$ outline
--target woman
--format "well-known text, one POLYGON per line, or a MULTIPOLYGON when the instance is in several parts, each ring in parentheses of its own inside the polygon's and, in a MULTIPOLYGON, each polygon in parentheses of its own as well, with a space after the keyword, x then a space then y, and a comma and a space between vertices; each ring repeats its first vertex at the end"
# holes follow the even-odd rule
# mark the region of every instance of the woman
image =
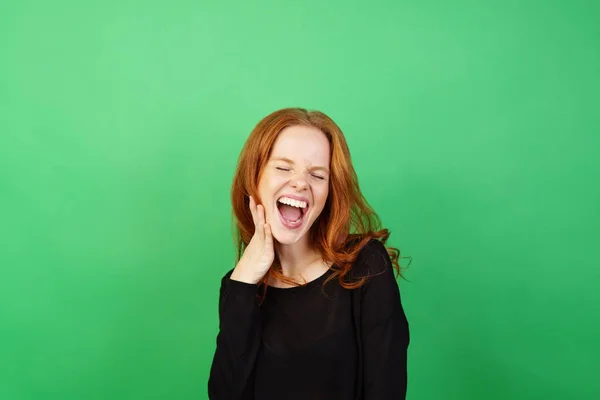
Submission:
POLYGON ((324 113, 296 108, 278 110, 260 121, 250 135, 240 156, 232 187, 232 202, 238 237, 238 263, 222 278, 219 305, 220 329, 208 384, 209 398, 215 400, 304 400, 405 399, 409 331, 394 273, 398 271, 398 250, 384 246, 390 232, 379 228, 379 220, 360 192, 347 145, 340 128, 324 113))

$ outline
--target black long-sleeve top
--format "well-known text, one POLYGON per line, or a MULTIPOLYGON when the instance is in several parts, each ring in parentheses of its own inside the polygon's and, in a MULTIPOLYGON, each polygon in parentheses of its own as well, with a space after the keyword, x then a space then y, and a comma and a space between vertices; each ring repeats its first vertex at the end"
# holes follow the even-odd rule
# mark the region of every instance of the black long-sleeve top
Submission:
POLYGON ((231 270, 222 278, 219 305, 220 327, 208 384, 209 399, 214 400, 358 400, 392 400, 405 399, 407 384, 407 349, 409 342, 409 330, 389 256, 383 244, 372 239, 361 251, 352 268, 352 277, 367 277, 366 283, 358 289, 343 289, 336 277, 322 287, 332 270, 303 286, 288 288, 268 287, 266 297, 261 304, 257 297, 259 286, 230 279, 231 270))

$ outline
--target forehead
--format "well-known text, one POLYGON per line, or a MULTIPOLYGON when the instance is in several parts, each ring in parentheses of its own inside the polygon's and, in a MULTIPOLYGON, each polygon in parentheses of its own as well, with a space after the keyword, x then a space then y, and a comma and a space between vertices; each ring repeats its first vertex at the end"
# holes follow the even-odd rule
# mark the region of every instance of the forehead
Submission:
POLYGON ((297 163, 305 163, 309 165, 317 165, 328 166, 330 158, 330 146, 329 141, 323 132, 316 128, 304 126, 291 126, 282 130, 279 134, 273 146, 271 153, 271 158, 288 158, 297 163))

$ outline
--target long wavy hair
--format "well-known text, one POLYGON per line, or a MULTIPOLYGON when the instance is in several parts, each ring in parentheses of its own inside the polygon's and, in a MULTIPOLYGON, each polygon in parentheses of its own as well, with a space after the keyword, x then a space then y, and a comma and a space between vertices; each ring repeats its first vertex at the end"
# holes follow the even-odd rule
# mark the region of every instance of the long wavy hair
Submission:
MULTIPOLYGON (((380 240, 385 246, 397 276, 401 274, 399 263, 399 249, 385 245, 391 231, 382 228, 380 219, 361 193, 356 173, 352 165, 349 148, 341 130, 333 120, 320 111, 311 111, 301 108, 285 108, 274 112, 262 119, 253 129, 244 146, 239 157, 232 185, 231 198, 233 209, 233 231, 237 252, 237 263, 254 234, 255 229, 249 206, 249 196, 253 196, 258 203, 262 203, 258 191, 258 183, 278 134, 286 127, 300 125, 317 128, 325 134, 330 144, 330 167, 329 192, 325 206, 308 233, 313 244, 323 257, 324 261, 332 263, 333 272, 325 282, 338 277, 341 286, 348 289, 360 287, 365 281, 365 276, 358 279, 349 279, 352 266, 362 248, 372 239, 380 240)), ((271 278, 293 285, 301 284, 283 275, 278 258, 276 256, 273 264, 261 283, 266 289, 267 283, 271 278)))

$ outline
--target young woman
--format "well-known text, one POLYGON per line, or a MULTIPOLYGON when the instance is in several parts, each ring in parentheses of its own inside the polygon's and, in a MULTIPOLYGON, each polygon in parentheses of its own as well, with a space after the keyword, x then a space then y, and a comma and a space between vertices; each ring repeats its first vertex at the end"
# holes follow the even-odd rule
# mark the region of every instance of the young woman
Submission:
POLYGON ((232 187, 232 202, 237 231, 238 263, 222 278, 219 305, 220 327, 208 384, 209 398, 213 400, 370 400, 405 399, 407 384, 407 349, 409 342, 409 330, 395 277, 399 271, 397 249, 384 247, 390 231, 380 228, 378 218, 361 194, 347 144, 340 128, 324 113, 289 107, 275 112, 261 120, 250 135, 240 156, 232 187))

